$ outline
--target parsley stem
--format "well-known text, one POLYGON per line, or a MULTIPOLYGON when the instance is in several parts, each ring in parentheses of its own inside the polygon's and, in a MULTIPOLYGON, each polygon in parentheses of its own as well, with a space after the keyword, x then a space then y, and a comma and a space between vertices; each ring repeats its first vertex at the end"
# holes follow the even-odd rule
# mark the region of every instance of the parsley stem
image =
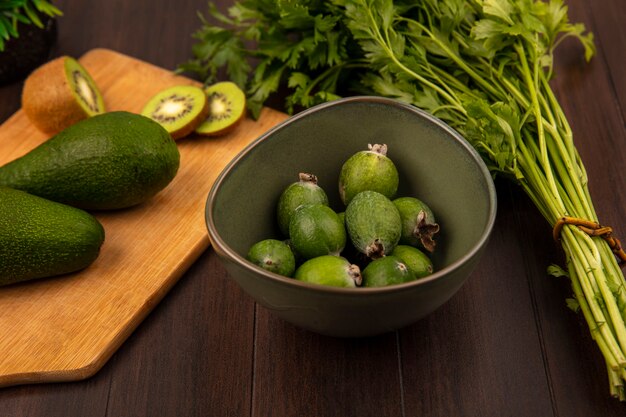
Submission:
MULTIPOLYGON (((545 75, 542 78, 542 86, 545 93, 551 106, 554 110, 555 115, 562 130, 561 136, 569 152, 569 159, 574 162, 578 171, 576 175, 580 180, 582 184, 587 185, 587 177, 584 167, 581 162, 574 144, 572 132, 566 117, 552 90, 549 85, 548 80, 545 75)), ((587 192, 586 198, 589 202, 592 201, 590 196, 587 192)), ((593 208, 589 207, 590 211, 593 212, 593 208)))
MULTIPOLYGON (((558 217, 557 213, 561 212, 557 206, 553 199, 548 199, 544 197, 549 194, 548 183, 543 173, 539 168, 539 165, 535 163, 535 157, 531 150, 527 146, 525 141, 518 142, 519 151, 519 162, 524 178, 529 184, 536 203, 538 203, 542 213, 547 220, 551 223, 558 217)), ((527 144, 532 145, 533 141, 527 144)))
POLYGON ((599 328, 602 324, 597 323, 594 318, 591 309, 583 292, 578 276, 575 265, 574 265, 571 257, 567 260, 570 280, 574 294, 574 295, 578 302, 581 310, 590 330, 592 336, 598 345, 606 361, 611 374, 615 375, 615 370, 619 369, 616 357, 609 348, 599 328))
POLYGON ((368 15, 376 41, 385 52, 392 62, 406 73, 421 83, 438 92, 443 97, 453 106, 457 108, 461 113, 465 114, 465 110, 457 98, 450 94, 438 85, 433 83, 429 80, 419 75, 407 67, 398 59, 393 51, 389 46, 389 37, 388 33, 385 33, 385 37, 381 34, 381 30, 372 13, 372 9, 367 8, 368 15))
POLYGON ((310 83, 308 85, 304 93, 308 96, 315 87, 320 83, 326 79, 333 75, 338 75, 341 70, 349 68, 354 68, 363 67, 366 65, 363 63, 357 65, 356 60, 352 61, 345 62, 331 66, 318 76, 310 83))
MULTIPOLYGON (((611 330, 607 320, 611 316, 607 317, 602 311, 597 299, 601 299, 605 302, 611 298, 610 296, 604 297, 605 293, 602 293, 602 286, 599 293, 593 290, 590 275, 594 277, 594 281, 598 284, 597 277, 598 265, 589 262, 589 259, 579 244, 586 239, 590 239, 586 234, 574 227, 569 226, 563 229, 563 239, 564 245, 572 254, 576 255, 573 264, 576 270, 576 274, 580 279, 580 284, 586 299, 590 302, 589 306, 594 319, 599 325, 599 330, 603 337, 609 349, 620 367, 626 367, 626 359, 611 330)), ((624 324, 622 320, 621 323, 620 333, 624 332, 624 324)), ((600 280, 601 285, 604 280, 600 280)))
POLYGON ((453 60, 457 66, 469 75, 486 91, 496 97, 501 97, 506 95, 506 94, 496 89, 468 65, 466 64, 464 60, 453 51, 430 30, 422 24, 418 22, 413 22, 430 37, 433 42, 445 52, 446 56, 453 60))
MULTIPOLYGON (((523 46, 518 41, 514 46, 519 58, 522 76, 525 81, 531 97, 531 108, 534 114, 536 121, 537 133, 541 154, 541 164, 543 165, 550 188, 551 198, 557 201, 560 201, 555 181, 551 173, 549 160, 547 150, 546 139, 542 120, 543 116, 539 104, 537 96, 537 85, 536 78, 531 73, 523 46)), ((538 63, 535 61, 535 68, 537 68, 538 63)))

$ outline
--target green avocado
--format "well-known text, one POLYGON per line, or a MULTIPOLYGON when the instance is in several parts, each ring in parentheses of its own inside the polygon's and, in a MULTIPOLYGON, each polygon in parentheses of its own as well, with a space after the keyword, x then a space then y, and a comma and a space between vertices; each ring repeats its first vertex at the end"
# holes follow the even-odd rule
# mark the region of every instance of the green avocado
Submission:
POLYGON ((127 112, 120 111, 101 114, 76 123, 51 138, 23 156, 0 167, 0 185, 22 190, 34 195, 83 209, 102 210, 126 208, 141 203, 155 195, 169 184, 179 169, 180 157, 177 145, 165 129, 147 117, 127 112))
POLYGON ((18 282, 60 275, 80 270, 90 265, 98 256, 105 234, 102 226, 95 217, 80 209, 31 195, 25 192, 0 186, 0 285, 6 285, 18 282))

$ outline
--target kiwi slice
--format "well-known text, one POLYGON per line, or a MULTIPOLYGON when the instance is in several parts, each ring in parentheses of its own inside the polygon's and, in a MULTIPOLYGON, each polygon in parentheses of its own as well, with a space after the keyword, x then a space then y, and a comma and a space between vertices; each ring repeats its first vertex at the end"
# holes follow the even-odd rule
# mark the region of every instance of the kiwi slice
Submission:
POLYGON ((141 114, 150 118, 156 121, 160 124, 169 132, 173 139, 179 139, 185 137, 196 129, 203 120, 207 117, 209 109, 207 98, 202 88, 190 85, 179 85, 162 90, 151 98, 144 107, 141 114))
POLYGON ((31 73, 25 82, 22 92, 22 107, 26 115, 37 128, 48 134, 55 134, 83 119, 105 112, 105 105, 99 88, 85 68, 74 58, 67 56, 62 56, 44 64, 31 73))
POLYGON ((202 124, 197 127, 195 131, 196 133, 207 136, 216 136, 225 134, 232 130, 243 118, 245 114, 246 104, 246 98, 244 93, 235 83, 228 81, 224 81, 213 84, 205 89, 209 104, 209 114, 202 124))

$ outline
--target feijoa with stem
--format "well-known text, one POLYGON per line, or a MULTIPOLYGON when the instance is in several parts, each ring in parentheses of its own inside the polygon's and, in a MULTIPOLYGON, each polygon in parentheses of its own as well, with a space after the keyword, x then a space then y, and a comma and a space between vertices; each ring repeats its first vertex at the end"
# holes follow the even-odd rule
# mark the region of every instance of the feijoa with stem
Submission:
POLYGON ((291 277, 295 271, 296 262, 295 257, 290 248, 285 242, 274 239, 265 239, 254 244, 250 249, 247 255, 247 259, 251 262, 264 269, 284 276, 291 277))
POLYGON ((339 255, 345 246, 347 238, 345 227, 339 216, 328 206, 321 204, 314 204, 310 205, 304 205, 297 208, 291 219, 289 227, 289 234, 291 243, 295 251, 299 254, 308 259, 324 255, 339 255))
POLYGON ((399 258, 393 255, 389 255, 374 260, 365 267, 362 273, 363 277, 363 287, 379 287, 404 283, 412 281, 416 279, 415 275, 409 267, 399 258))
POLYGON ((401 217, 395 205, 384 195, 375 191, 363 191, 356 195, 347 206, 345 213, 345 224, 350 239, 357 250, 373 260, 391 253, 398 243, 401 235, 402 227, 401 217))
POLYGON ((340 256, 324 255, 308 260, 298 267, 294 275, 295 279, 306 282, 337 287, 355 287, 361 285, 362 280, 360 268, 356 265, 352 264, 346 259, 340 256))
POLYGON ((393 204, 398 208, 402 221, 402 233, 400 243, 424 249, 429 252, 434 252, 436 244, 434 239, 435 235, 439 232, 440 228, 431 209, 422 201, 413 197, 401 197, 393 200, 393 204))
POLYGON ((328 205, 328 198, 326 193, 318 184, 318 177, 309 173, 299 173, 298 177, 298 181, 291 184, 282 192, 279 198, 277 208, 277 218, 280 231, 285 236, 289 236, 289 226, 291 217, 297 208, 303 205, 312 204, 319 204, 328 205))
POLYGON ((339 179, 339 192, 341 200, 347 205, 358 193, 368 190, 379 192, 388 198, 393 198, 397 191, 399 183, 399 177, 397 169, 394 163, 387 155, 387 145, 383 144, 368 144, 368 150, 358 152, 350 157, 342 166, 339 179))
POLYGON ((419 249, 412 246, 404 245, 398 245, 391 254, 401 260, 418 279, 432 274, 433 270, 433 264, 429 257, 419 249))

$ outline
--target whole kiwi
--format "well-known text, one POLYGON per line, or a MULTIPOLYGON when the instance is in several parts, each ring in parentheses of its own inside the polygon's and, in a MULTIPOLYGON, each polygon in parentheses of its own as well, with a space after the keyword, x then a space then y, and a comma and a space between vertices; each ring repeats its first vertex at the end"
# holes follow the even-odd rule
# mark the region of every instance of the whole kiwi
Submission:
POLYGON ((83 119, 105 112, 105 106, 100 90, 86 69, 74 58, 67 56, 61 56, 42 65, 32 72, 25 81, 22 93, 22 108, 29 119, 39 130, 50 135, 55 134, 83 119))

